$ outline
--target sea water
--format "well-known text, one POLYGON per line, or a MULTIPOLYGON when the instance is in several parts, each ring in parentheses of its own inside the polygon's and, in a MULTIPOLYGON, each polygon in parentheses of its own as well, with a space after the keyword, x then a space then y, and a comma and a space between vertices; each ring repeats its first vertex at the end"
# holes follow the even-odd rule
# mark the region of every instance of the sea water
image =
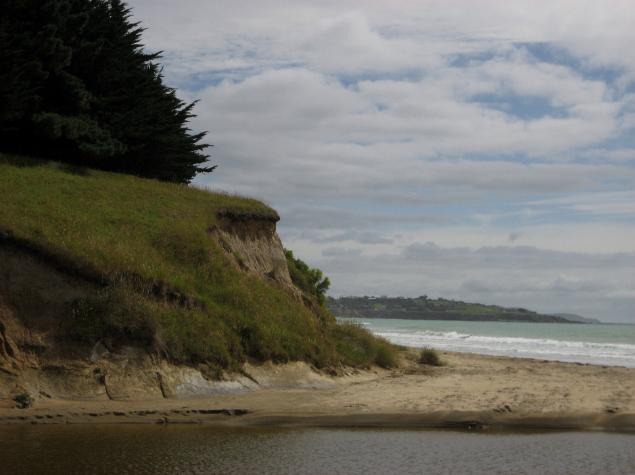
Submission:
POLYGON ((635 473, 635 436, 627 434, 578 432, 524 433, 479 433, 440 431, 297 429, 224 429, 198 425, 166 426, 149 425, 141 426, 72 426, 26 426, 0 427, 0 471, 3 475, 144 474, 348 474, 478 474, 603 475, 635 473))
POLYGON ((617 366, 635 367, 635 325, 619 324, 575 324, 541 323, 440 321, 385 319, 346 319, 363 325, 370 330, 394 343, 414 347, 431 347, 443 350, 540 359, 617 366))

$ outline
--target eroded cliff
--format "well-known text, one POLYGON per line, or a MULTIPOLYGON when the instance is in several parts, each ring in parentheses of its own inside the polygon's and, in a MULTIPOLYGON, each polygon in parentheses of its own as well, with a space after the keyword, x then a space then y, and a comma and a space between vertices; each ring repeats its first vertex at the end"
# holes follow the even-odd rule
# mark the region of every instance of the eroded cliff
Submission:
POLYGON ((250 389, 272 379, 257 372, 258 365, 273 363, 279 371, 290 371, 297 384, 318 384, 310 367, 332 369, 347 365, 361 367, 376 364, 388 367, 395 363, 393 347, 358 327, 339 325, 322 304, 309 279, 301 279, 314 271, 305 265, 291 276, 286 255, 275 229, 279 216, 271 207, 253 199, 95 170, 73 170, 56 163, 30 160, 25 167, 0 157, 0 325, 0 404, 14 404, 11 399, 66 398, 129 398, 184 397, 250 389))
POLYGON ((290 277, 282 243, 276 232, 276 224, 279 219, 278 216, 251 216, 228 212, 220 212, 218 223, 210 228, 210 234, 225 252, 234 259, 236 263, 241 269, 275 281, 294 293, 297 291, 292 282, 290 277))
MULTIPOLYGON (((98 283, 90 276, 83 276, 75 269, 66 269, 53 258, 36 253, 4 236, 0 241, 0 399, 10 406, 17 396, 26 394, 34 401, 43 398, 68 399, 140 399, 196 397, 243 391, 274 385, 321 385, 329 383, 305 363, 298 362, 278 367, 273 380, 270 372, 263 372, 260 365, 245 364, 239 373, 221 373, 205 364, 176 364, 147 348, 110 340, 99 340, 90 346, 71 337, 77 303, 101 291, 109 282, 98 283)), ((276 217, 237 216, 224 212, 208 233, 209 239, 221 248, 231 262, 241 271, 278 286, 296 300, 300 294, 290 279, 281 242, 276 232, 276 217)), ((164 289, 156 298, 160 298, 166 293, 164 289)))

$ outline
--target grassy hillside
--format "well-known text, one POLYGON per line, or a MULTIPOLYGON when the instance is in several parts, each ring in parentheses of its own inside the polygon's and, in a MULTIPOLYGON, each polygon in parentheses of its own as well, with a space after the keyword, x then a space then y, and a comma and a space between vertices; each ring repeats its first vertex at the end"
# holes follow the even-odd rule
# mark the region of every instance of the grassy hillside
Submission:
POLYGON ((363 365, 378 362, 389 366, 392 355, 389 345, 354 327, 336 325, 330 313, 318 305, 307 307, 275 284, 237 269, 209 235, 210 228, 216 224, 220 213, 277 219, 276 212, 258 201, 123 175, 73 168, 53 163, 19 160, 0 155, 0 229, 4 242, 30 249, 69 271, 101 284, 93 297, 74 303, 69 338, 88 344, 107 337, 115 341, 133 340, 163 353, 174 360, 189 362, 204 362, 220 368, 235 368, 248 357, 278 361, 307 360, 320 367, 341 363, 363 365))
POLYGON ((431 299, 424 296, 416 298, 366 297, 343 297, 336 299, 328 298, 327 306, 338 317, 403 319, 424 320, 457 320, 480 321, 508 321, 566 323, 572 323, 564 318, 556 316, 544 315, 522 308, 508 308, 492 305, 488 305, 443 299, 431 299))

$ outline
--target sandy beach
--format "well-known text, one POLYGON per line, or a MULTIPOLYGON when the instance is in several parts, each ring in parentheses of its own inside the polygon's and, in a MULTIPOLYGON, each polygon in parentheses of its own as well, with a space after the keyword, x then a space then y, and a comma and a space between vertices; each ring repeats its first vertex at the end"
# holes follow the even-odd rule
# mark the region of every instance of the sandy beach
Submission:
POLYGON ((403 363, 398 370, 344 370, 337 376, 317 372, 301 362, 280 366, 269 365, 248 367, 249 374, 264 387, 240 394, 228 394, 211 398, 132 400, 70 400, 40 399, 29 409, 10 408, 12 401, 0 401, 0 424, 31 423, 201 423, 236 426, 367 427, 501 429, 586 429, 635 431, 635 369, 454 353, 441 353, 445 366, 435 367, 417 364, 415 350, 404 353, 403 363))

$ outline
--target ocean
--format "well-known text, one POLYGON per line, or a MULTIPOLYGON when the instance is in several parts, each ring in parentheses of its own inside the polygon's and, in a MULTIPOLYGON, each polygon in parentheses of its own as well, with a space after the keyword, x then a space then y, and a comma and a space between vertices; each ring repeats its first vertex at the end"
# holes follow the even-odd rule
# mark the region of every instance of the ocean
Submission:
POLYGON ((635 367, 635 325, 617 324, 568 324, 546 323, 488 322, 438 321, 387 319, 341 319, 358 322, 373 332, 397 344, 421 348, 430 347, 442 350, 539 359, 616 366, 635 367))

